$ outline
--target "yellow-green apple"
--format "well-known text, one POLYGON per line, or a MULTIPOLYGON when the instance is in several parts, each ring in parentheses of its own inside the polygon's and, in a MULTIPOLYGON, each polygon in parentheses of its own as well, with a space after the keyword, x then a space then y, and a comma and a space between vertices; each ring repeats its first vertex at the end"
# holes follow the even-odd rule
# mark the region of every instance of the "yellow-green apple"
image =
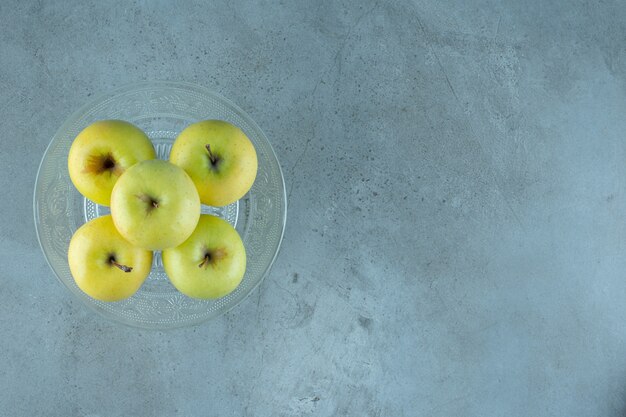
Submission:
POLYGON ((197 188, 202 203, 213 206, 224 206, 236 201, 245 195, 254 183, 257 171, 257 156, 253 144, 241 129, 227 122, 219 120, 205 120, 191 125, 184 129, 175 140, 170 153, 170 161, 184 169, 190 176, 197 188))
POLYGON ((166 161, 155 159, 140 162, 129 168, 119 179, 113 189, 111 196, 111 212, 114 224, 122 236, 134 245, 146 249, 157 250, 177 246, 186 240, 193 232, 200 216, 201 204, 197 191, 192 181, 183 169, 166 161))
POLYGON ((68 160, 68 167, 71 180, 80 193, 97 204, 109 206, 112 188, 123 172, 136 163, 143 160, 154 159, 156 155, 155 150, 150 140, 143 131, 131 123, 120 120, 102 120, 89 125, 77 135, 70 148, 68 160))
POLYGON ((242 241, 238 233, 228 222, 215 216, 202 214, 194 233, 182 244, 174 248, 167 249, 162 252, 163 264, 165 271, 173 285, 181 292, 190 297, 201 299, 212 299, 222 297, 233 291, 240 283, 244 275, 246 267, 246 252, 242 241))
POLYGON ((132 296, 140 287, 150 273, 152 261, 153 252, 135 247, 123 238, 115 228, 110 214, 93 219, 81 226, 73 235, 69 245, 68 254, 68 261, 71 273, 76 283, 81 290, 93 298, 104 301, 118 301, 132 296))

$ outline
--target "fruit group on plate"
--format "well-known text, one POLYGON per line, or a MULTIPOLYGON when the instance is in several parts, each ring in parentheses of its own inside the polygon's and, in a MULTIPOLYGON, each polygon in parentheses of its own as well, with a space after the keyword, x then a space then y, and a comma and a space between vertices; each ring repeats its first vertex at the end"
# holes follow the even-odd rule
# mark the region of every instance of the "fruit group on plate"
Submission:
POLYGON ((191 125, 184 129, 175 140, 170 155, 170 161, 184 169, 189 175, 196 186, 202 203, 213 206, 223 206, 233 203, 245 195, 254 183, 257 171, 257 157, 255 149, 252 143, 242 130, 228 122, 219 120, 205 120, 191 125))
POLYGON ((68 259, 70 270, 78 287, 89 296, 102 301, 118 301, 132 296, 140 287, 150 273, 153 255, 151 251, 141 249, 131 244, 122 237, 114 226, 111 216, 105 215, 94 219, 81 226, 74 234, 70 242, 68 253, 68 259))
POLYGON ((180 168, 166 161, 160 160, 147 160, 136 164, 127 170, 119 179, 113 189, 111 199, 111 212, 114 224, 122 236, 134 245, 145 249, 156 250, 177 246, 189 237, 197 225, 201 207, 197 191, 189 176, 180 168))
POLYGON ((211 215, 201 215, 201 202, 214 206, 225 206, 243 197, 252 187, 257 171, 257 156, 253 144, 239 128, 225 121, 207 120, 190 125, 178 136, 172 148, 169 161, 159 160, 148 136, 133 124, 119 120, 104 120, 92 124, 78 134, 71 146, 68 158, 70 178, 80 193, 97 204, 110 206, 111 214, 95 218, 79 228, 71 239, 68 252, 70 270, 78 287, 89 296, 102 301, 118 301, 132 296, 150 274, 154 250, 162 250, 163 266, 172 284, 182 293, 197 299, 212 299, 222 297, 234 291, 243 279, 246 268, 246 251, 241 238, 235 228, 226 221, 211 215))
POLYGON ((237 231, 226 221, 211 215, 201 215, 198 225, 192 235, 183 243, 175 248, 165 249, 162 254, 164 268, 173 285, 182 293, 194 298, 203 299, 210 299, 222 297, 233 291, 240 283, 245 272, 246 264, 246 257, 245 248, 237 231))
POLYGON ((156 154, 152 143, 143 131, 131 123, 120 120, 102 120, 88 126, 79 133, 71 145, 68 157, 68 169, 71 180, 80 193, 100 205, 109 206, 112 189, 118 179, 126 170, 139 161, 154 159, 156 154))

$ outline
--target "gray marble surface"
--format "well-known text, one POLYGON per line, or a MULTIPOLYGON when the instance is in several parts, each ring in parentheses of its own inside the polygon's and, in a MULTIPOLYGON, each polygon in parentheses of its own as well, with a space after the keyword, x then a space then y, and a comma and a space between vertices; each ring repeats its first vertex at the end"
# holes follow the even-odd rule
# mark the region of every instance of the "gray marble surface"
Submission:
POLYGON ((0 162, 3 197, 0 201, 0 407, 7 416, 619 416, 626 414, 626 182, 626 9, 623 2, 450 0, 375 2, 328 1, 180 2, 152 1, 52 2, 11 0, 0 2, 0 162), (182 80, 204 85, 234 100, 254 118, 273 143, 284 171, 289 195, 288 221, 282 249, 270 276, 245 302, 221 318, 196 327, 166 332, 136 330, 104 320, 78 303, 55 279, 38 246, 32 215, 32 197, 37 166, 50 138, 68 115, 98 94, 128 82, 156 79, 182 80))

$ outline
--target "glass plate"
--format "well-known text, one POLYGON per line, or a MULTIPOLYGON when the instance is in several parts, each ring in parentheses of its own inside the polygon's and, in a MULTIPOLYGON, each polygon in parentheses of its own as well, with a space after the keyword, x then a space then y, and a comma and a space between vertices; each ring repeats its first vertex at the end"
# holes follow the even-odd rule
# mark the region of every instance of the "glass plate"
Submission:
POLYGON ((34 214, 37 233, 44 256, 57 277, 75 297, 106 318, 136 327, 160 329, 187 326, 219 316, 241 302, 267 275, 278 253, 286 222, 286 197, 283 175, 274 151, 266 137, 254 121, 240 108, 228 100, 202 87, 186 83, 164 82, 142 82, 120 88, 89 103, 72 115, 60 128, 51 141, 41 161, 34 190, 34 214), (185 127, 194 122, 207 119, 219 119, 229 121, 242 129, 255 145, 258 158, 258 172, 253 187, 240 201, 223 208, 203 206, 201 211, 219 216, 233 224, 242 237, 247 253, 247 270, 241 283, 234 292, 220 299, 201 301, 184 296, 171 285, 163 269, 160 253, 155 252, 152 270, 147 280, 133 297, 119 302, 103 302, 92 299, 79 289, 72 278, 67 261, 67 251, 72 234, 86 221, 109 212, 109 208, 98 205, 80 195, 71 182, 67 167, 67 158, 71 142, 81 130, 92 122, 103 119, 120 119, 130 121, 143 129, 153 142, 159 158, 167 159, 174 139, 185 127))

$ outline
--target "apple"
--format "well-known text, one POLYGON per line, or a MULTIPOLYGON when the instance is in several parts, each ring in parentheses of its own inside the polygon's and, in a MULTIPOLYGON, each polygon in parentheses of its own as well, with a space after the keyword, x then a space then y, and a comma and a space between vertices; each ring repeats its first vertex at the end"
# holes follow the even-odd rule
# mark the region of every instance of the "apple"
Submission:
POLYGON ((158 250, 176 246, 185 241, 193 232, 198 222, 201 208, 200 200, 195 186, 184 170, 166 161, 155 159, 140 162, 129 168, 119 179, 113 189, 111 196, 111 213, 115 226, 123 237, 133 244, 144 249, 158 250))
POLYGON ((71 180, 80 193, 89 199, 100 205, 109 206, 112 188, 120 176, 130 167, 140 161, 156 158, 156 152, 150 140, 143 131, 131 123, 120 120, 101 120, 88 126, 80 132, 74 140, 70 148, 68 160, 68 167, 71 180))
POLYGON ((202 203, 213 206, 224 206, 236 201, 245 195, 251 187, 255 179, 257 171, 257 157, 255 149, 252 143, 242 130, 227 122, 219 120, 205 120, 191 125, 184 129, 175 140, 170 153, 170 161, 184 169, 190 176, 197 188, 202 203))
POLYGON ((107 215, 93 219, 81 226, 73 235, 69 245, 68 254, 68 261, 71 273, 76 283, 81 290, 93 298, 103 301, 118 301, 132 296, 140 287, 150 273, 153 255, 151 251, 138 248, 132 245, 121 236, 114 226, 111 216, 107 215))
POLYGON ((167 249, 162 252, 163 266, 172 284, 182 293, 190 297, 201 299, 212 299, 222 297, 233 291, 240 283, 244 275, 246 267, 246 252, 242 241, 238 233, 228 222, 215 216, 202 214, 194 232, 184 243, 174 248, 167 249))

